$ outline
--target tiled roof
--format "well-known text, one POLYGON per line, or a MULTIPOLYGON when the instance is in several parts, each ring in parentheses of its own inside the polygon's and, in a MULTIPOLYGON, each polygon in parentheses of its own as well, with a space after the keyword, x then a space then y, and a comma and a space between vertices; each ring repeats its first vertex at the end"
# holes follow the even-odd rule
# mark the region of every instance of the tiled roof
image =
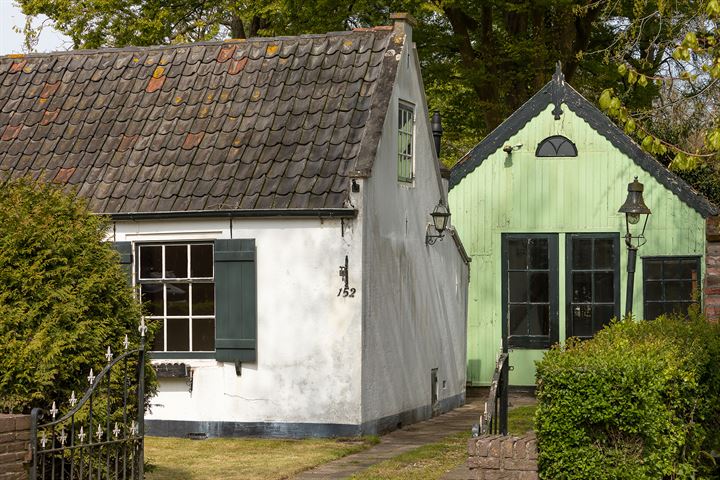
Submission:
POLYGON ((346 207, 351 175, 369 171, 375 151, 397 66, 395 55, 385 55, 388 48, 396 48, 390 26, 374 29, 318 35, 141 48, 130 48, 0 57, 0 180, 27 175, 67 185, 89 200, 91 209, 102 213, 183 212, 187 211, 318 209, 346 207))

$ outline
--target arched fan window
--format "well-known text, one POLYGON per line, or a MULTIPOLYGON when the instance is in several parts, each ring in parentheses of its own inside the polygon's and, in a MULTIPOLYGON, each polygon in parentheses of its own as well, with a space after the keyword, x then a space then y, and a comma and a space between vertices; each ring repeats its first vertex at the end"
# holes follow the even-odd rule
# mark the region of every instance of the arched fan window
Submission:
POLYGON ((535 154, 536 157, 577 157, 577 149, 574 143, 564 136, 558 135, 554 135, 542 140, 538 145, 535 154))

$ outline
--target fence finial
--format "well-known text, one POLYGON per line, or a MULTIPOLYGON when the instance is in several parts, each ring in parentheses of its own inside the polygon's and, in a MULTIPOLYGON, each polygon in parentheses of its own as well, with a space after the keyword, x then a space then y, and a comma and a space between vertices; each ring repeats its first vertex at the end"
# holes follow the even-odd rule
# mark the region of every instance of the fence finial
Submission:
POLYGON ((59 411, 56 406, 56 402, 54 401, 53 400, 52 406, 49 412, 52 416, 53 420, 55 420, 56 416, 59 411))
POLYGON ((128 338, 127 333, 124 338, 123 345, 125 350, 127 350, 129 347, 129 343, 130 343, 128 338))
POLYGON ((146 325, 143 317, 142 319, 141 317, 141 322, 139 327, 138 329, 140 333, 141 337, 145 337, 148 329, 146 325))
POLYGON ((112 360, 113 356, 113 354, 109 345, 107 348, 107 352, 105 355, 106 358, 109 364, 112 360))
POLYGON ((69 400, 70 406, 73 407, 76 405, 77 401, 74 390, 73 390, 71 394, 71 396, 69 400))
POLYGON ((90 373, 87 378, 90 384, 91 386, 96 378, 93 372, 93 370, 91 367, 90 373))
POLYGON ((82 425, 80 428, 80 432, 78 433, 78 437, 80 441, 80 443, 83 443, 86 436, 85 432, 84 434, 84 429, 82 425))

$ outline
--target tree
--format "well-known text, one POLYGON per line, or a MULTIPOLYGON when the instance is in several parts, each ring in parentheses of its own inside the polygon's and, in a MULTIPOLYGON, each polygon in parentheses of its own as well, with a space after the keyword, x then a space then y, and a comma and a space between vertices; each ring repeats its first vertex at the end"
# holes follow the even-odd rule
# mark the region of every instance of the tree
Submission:
MULTIPOLYGON (((643 64, 644 75, 655 75, 663 65, 661 56, 654 56, 654 44, 672 42, 677 32, 666 28, 660 18, 647 12, 653 10, 649 0, 618 0, 611 3, 592 0, 393 0, 385 3, 374 0, 320 0, 313 2, 294 0, 263 0, 238 2, 229 0, 88 0, 77 2, 70 0, 18 0, 27 15, 48 15, 55 23, 55 27, 71 37, 77 48, 96 48, 102 46, 147 45, 213 39, 323 32, 388 23, 390 12, 405 11, 412 13, 419 21, 414 37, 418 45, 430 107, 441 112, 445 120, 444 159, 448 164, 457 159, 522 104, 550 79, 558 60, 562 61, 565 78, 589 98, 597 100, 598 92, 622 80, 607 52, 611 51, 624 62, 632 62, 641 50, 650 61, 643 64), (626 25, 643 25, 641 30, 626 29, 626 25), (623 50, 618 45, 633 46, 623 50)), ((661 93, 661 88, 650 85, 647 89, 624 89, 623 98, 631 108, 647 108, 661 93)), ((665 7, 681 18, 691 18, 695 13, 691 0, 684 0, 678 9, 674 3, 665 7)))
POLYGON ((619 76, 616 84, 604 90, 599 100, 600 106, 642 144, 643 148, 663 160, 672 167, 681 170, 695 170, 702 163, 716 163, 720 158, 720 123, 717 118, 720 105, 720 50, 717 33, 720 16, 720 1, 686 0, 670 4, 659 1, 646 3, 642 19, 653 18, 656 25, 671 33, 669 42, 654 36, 642 21, 628 24, 623 30, 615 47, 607 52, 616 65, 619 76), (636 108, 627 102, 626 93, 634 91, 641 92, 651 88, 660 90, 661 94, 648 108, 636 108), (660 67, 648 70, 647 66, 652 64, 660 67), (678 11, 688 12, 678 16, 678 11))
POLYGON ((109 227, 105 218, 91 214, 83 201, 63 193, 58 187, 20 180, 0 184, 0 326, 0 411, 27 412, 33 407, 47 408, 55 401, 66 401, 73 390, 80 395, 87 387, 87 375, 92 367, 97 373, 103 365, 106 347, 119 350, 126 333, 135 346, 138 341, 138 326, 141 310, 119 262, 118 255, 109 243, 103 241, 109 227))

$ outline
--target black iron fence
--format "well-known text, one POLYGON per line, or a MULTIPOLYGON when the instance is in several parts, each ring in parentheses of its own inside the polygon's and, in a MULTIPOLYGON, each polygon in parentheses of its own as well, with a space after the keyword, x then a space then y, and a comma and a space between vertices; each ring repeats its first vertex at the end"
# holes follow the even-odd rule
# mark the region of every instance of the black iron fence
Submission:
POLYGON ((87 378, 90 387, 79 400, 73 391, 70 398, 58 404, 54 401, 49 411, 37 408, 31 411, 31 438, 32 460, 29 480, 143 480, 144 419, 145 337, 147 329, 143 321, 140 326, 140 347, 131 351, 127 335, 123 344, 123 353, 115 357, 109 346, 106 354, 107 364, 96 376, 91 369, 87 378), (68 412, 58 417, 64 407, 68 412))
POLYGON ((489 391, 488 397, 477 433, 480 435, 493 434, 508 435, 508 389, 509 361, 508 353, 501 353, 498 358, 489 391))

